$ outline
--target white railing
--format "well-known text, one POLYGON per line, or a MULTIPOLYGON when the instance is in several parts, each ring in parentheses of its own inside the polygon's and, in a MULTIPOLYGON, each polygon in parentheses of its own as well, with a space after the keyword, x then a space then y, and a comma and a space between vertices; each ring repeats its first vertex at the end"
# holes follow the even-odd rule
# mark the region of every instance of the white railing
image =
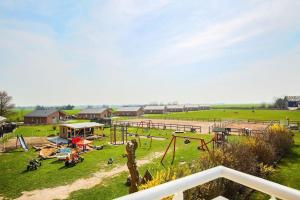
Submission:
POLYGON ((184 191, 197 186, 208 182, 218 178, 225 178, 235 182, 251 188, 266 194, 270 195, 271 199, 279 198, 285 200, 300 200, 300 191, 257 177, 244 173, 223 166, 219 166, 207 170, 172 181, 168 182, 152 188, 145 190, 140 191, 129 195, 118 198, 118 200, 146 200, 161 199, 169 196, 174 195, 173 199, 179 200, 183 200, 183 191, 184 191))

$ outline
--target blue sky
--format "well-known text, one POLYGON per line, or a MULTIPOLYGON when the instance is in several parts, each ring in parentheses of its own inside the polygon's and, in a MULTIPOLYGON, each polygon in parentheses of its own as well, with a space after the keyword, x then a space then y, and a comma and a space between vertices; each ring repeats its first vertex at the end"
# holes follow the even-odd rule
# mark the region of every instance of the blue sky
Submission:
POLYGON ((5 90, 13 96, 16 105, 31 105, 88 104, 128 104, 158 102, 201 103, 250 103, 271 102, 276 96, 287 95, 300 95, 299 85, 300 63, 300 0, 283 0, 215 1, 189 0, 185 1, 153 0, 135 1, 131 0, 87 1, 7 1, 0 1, 0 68, 1 72, 0 89, 5 90))

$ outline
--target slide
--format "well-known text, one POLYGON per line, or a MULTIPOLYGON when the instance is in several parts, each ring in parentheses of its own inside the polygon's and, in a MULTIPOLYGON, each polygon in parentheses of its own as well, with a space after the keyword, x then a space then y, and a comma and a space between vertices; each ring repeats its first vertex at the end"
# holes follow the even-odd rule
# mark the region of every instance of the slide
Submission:
POLYGON ((22 135, 21 136, 17 136, 17 137, 22 148, 26 151, 28 151, 28 147, 22 135))

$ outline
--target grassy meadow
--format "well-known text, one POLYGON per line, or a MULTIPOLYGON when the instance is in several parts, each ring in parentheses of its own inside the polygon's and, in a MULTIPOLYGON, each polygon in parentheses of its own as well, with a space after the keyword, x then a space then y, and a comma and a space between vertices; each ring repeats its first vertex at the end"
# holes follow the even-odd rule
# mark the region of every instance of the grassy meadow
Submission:
POLYGON ((187 112, 170 113, 164 114, 151 114, 145 115, 145 117, 152 118, 162 118, 162 119, 166 118, 188 120, 221 120, 230 119, 239 120, 237 119, 246 120, 283 120, 288 118, 291 120, 300 120, 300 110, 295 111, 283 110, 257 110, 251 111, 253 110, 233 109, 213 109, 211 110, 207 110, 187 112))

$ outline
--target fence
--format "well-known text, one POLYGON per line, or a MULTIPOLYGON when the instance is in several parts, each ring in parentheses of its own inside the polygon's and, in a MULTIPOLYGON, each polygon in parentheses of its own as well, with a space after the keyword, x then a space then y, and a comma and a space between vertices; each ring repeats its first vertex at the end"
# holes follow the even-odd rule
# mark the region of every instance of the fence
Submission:
POLYGON ((149 128, 154 128, 163 130, 168 129, 179 131, 190 131, 195 130, 193 131, 202 133, 202 129, 201 126, 190 125, 180 124, 159 123, 146 123, 127 121, 113 121, 113 125, 125 125, 134 127, 149 128))

